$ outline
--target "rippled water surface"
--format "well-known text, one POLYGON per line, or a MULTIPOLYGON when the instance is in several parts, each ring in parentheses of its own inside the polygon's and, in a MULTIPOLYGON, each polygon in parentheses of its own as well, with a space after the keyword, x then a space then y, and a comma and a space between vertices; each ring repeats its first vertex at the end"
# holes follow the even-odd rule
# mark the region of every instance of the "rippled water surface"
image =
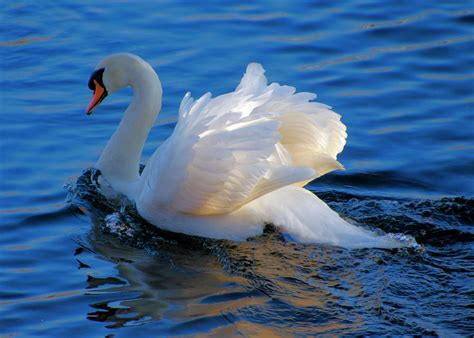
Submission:
POLYGON ((474 7, 470 1, 365 1, 348 3, 279 1, 239 4, 215 2, 133 1, 85 2, 71 1, 49 2, 4 2, 0 17, 1 112, 0 117, 0 336, 151 336, 155 335, 278 336, 319 334, 382 334, 469 335, 473 333, 474 135, 474 7), (188 89, 197 97, 209 90, 217 95, 234 89, 248 62, 257 61, 265 66, 269 80, 296 86, 301 91, 317 92, 320 100, 339 112, 348 128, 348 144, 339 159, 347 170, 332 173, 311 183, 308 187, 345 217, 365 227, 414 236, 425 251, 364 249, 355 250, 319 245, 304 245, 292 242, 270 227, 263 236, 243 242, 213 241, 162 232, 143 223, 133 210, 121 209, 100 197, 94 185, 97 173, 90 169, 119 121, 130 98, 130 92, 119 93, 108 99, 92 118, 83 114, 90 95, 87 84, 91 70, 102 57, 117 51, 135 52, 151 63, 159 73, 164 87, 163 109, 146 145, 145 158, 172 133, 180 100, 188 89), (115 234, 103 220, 115 211, 130 230, 129 236, 115 234))

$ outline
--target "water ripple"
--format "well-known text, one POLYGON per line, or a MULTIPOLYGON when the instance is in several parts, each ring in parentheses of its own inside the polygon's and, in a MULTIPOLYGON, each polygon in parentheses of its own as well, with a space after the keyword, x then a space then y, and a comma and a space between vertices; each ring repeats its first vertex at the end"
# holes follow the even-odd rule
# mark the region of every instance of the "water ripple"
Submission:
POLYGON ((1 131, 0 144, 0 336, 123 336, 190 335, 241 336, 392 335, 469 336, 474 330, 472 322, 473 226, 474 167, 472 63, 474 9, 466 2, 387 1, 381 6, 373 0, 343 3, 274 1, 245 4, 161 1, 110 1, 106 4, 65 0, 60 2, 5 2, 2 10, 0 52, 1 131), (139 54, 157 69, 164 87, 163 110, 144 150, 144 161, 171 133, 177 121, 177 109, 186 90, 198 96, 209 90, 216 94, 234 90, 248 62, 262 62, 270 81, 295 86, 300 91, 317 92, 319 100, 334 107, 348 128, 347 145, 338 159, 347 170, 331 173, 311 183, 309 187, 348 220, 376 231, 411 235, 425 250, 355 250, 295 243, 268 226, 264 235, 241 243, 206 240, 162 232, 143 223, 132 207, 122 209, 98 196, 92 178, 80 172, 94 164, 130 100, 130 90, 113 94, 94 117, 86 119, 83 112, 90 94, 86 83, 95 64, 107 54, 125 51, 139 54), (70 200, 65 204, 64 182, 70 182, 70 200), (116 221, 115 233, 105 224, 116 221))

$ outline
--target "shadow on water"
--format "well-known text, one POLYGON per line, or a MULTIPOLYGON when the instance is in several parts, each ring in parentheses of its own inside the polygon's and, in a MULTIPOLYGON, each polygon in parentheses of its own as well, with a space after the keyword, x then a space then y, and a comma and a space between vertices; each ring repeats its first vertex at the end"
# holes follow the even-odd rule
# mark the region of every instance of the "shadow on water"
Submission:
POLYGON ((474 218, 473 200, 461 198, 413 201, 359 196, 336 192, 318 194, 341 214, 361 224, 389 232, 402 232, 410 234, 427 247, 424 253, 415 253, 408 250, 348 249, 321 245, 305 245, 289 241, 271 226, 267 226, 263 235, 243 242, 205 239, 163 231, 144 222, 131 206, 121 206, 107 200, 97 192, 100 172, 89 168, 70 189, 69 200, 78 213, 87 212, 95 223, 85 239, 80 241, 75 254, 80 269, 95 269, 87 263, 91 255, 109 262, 114 267, 109 276, 97 276, 92 273, 87 276, 87 291, 107 295, 99 301, 90 304, 89 320, 103 323, 109 329, 147 324, 148 329, 171 334, 211 333, 220 334, 239 333, 245 335, 264 332, 275 335, 327 333, 336 334, 374 334, 384 332, 395 334, 417 333, 428 334, 449 334, 455 328, 470 330, 466 311, 469 307, 465 300, 466 286, 459 286, 459 282, 472 267, 472 252, 468 249, 474 238, 470 226, 474 218), (443 310, 443 305, 448 303, 450 311, 443 310), (451 288, 461 287, 455 294, 451 288), (438 312, 436 319, 431 316, 438 312))

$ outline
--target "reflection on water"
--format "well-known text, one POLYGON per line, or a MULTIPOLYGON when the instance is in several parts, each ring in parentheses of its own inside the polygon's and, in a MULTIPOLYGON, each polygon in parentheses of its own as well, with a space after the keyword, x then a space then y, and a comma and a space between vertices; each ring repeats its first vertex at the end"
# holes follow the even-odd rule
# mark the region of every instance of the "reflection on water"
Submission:
MULTIPOLYGON (((197 324, 196 317, 205 328, 210 328, 229 325, 226 313, 231 313, 245 306, 262 303, 265 294, 252 291, 245 279, 237 275, 233 276, 223 271, 217 257, 210 254, 209 250, 194 247, 188 250, 184 247, 176 244, 163 246, 163 242, 151 251, 151 243, 148 249, 148 254, 144 255, 143 251, 123 244, 111 235, 105 237, 98 226, 88 236, 89 250, 100 256, 113 261, 118 277, 87 277, 88 288, 97 289, 101 292, 118 295, 120 300, 106 301, 90 304, 95 311, 88 313, 88 319, 107 323, 107 327, 117 327, 134 325, 155 320, 159 321, 165 330, 180 332, 185 329, 187 321, 191 321, 197 324)), ((87 251, 82 251, 79 257, 87 251)))
POLYGON ((447 40, 437 40, 432 42, 406 45, 375 48, 371 48, 370 51, 346 56, 339 58, 322 62, 312 65, 310 64, 301 66, 300 71, 317 70, 343 63, 362 61, 370 60, 378 57, 382 57, 388 53, 397 53, 409 51, 414 51, 420 49, 428 49, 440 46, 462 42, 469 42, 474 40, 474 37, 464 37, 460 38, 455 38, 447 40))
POLYGON ((22 38, 17 40, 11 41, 4 41, 0 42, 0 47, 5 46, 19 46, 35 42, 39 42, 46 41, 50 39, 50 37, 29 37, 25 38, 22 38))
MULTIPOLYGON (((277 327, 279 321, 291 320, 296 325, 301 323, 300 333, 341 331, 349 332, 362 326, 364 317, 352 312, 356 305, 349 300, 340 301, 347 296, 358 298, 362 292, 357 276, 351 271, 338 271, 334 251, 340 254, 345 250, 330 248, 311 253, 303 248, 287 247, 271 238, 264 238, 237 245, 221 243, 217 250, 187 250, 180 245, 167 250, 158 246, 153 254, 143 255, 143 250, 136 250, 119 243, 117 239, 100 233, 90 234, 88 244, 95 254, 106 259, 112 259, 117 277, 87 277, 88 288, 109 295, 108 300, 90 304, 92 309, 87 316, 89 320, 104 322, 107 328, 138 325, 151 322, 163 332, 183 334, 192 332, 197 329, 206 332, 229 326, 245 335, 267 325, 271 319, 277 327), (252 325, 240 323, 247 317, 256 322, 252 325), (341 305, 346 308, 345 314, 334 310, 341 305), (313 267, 316 262, 324 262, 323 267, 313 267), (351 324, 343 323, 350 315, 351 324), (326 280, 327 273, 331 270, 331 278, 326 280), (315 321, 319 323, 317 328, 311 326, 315 321), (321 285, 320 281, 325 281, 326 286, 321 285), (302 265, 295 268, 295 262, 302 265)), ((286 332, 284 328, 280 333, 286 332)))

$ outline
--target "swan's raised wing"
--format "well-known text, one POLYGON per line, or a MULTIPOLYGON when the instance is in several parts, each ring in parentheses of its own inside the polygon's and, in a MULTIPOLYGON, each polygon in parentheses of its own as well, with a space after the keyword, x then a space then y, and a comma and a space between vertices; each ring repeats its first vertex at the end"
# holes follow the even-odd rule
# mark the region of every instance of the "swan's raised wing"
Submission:
POLYGON ((336 156, 343 148, 346 136, 345 127, 340 121, 340 117, 327 106, 312 101, 316 96, 310 93, 296 93, 294 88, 274 83, 268 86, 262 67, 258 64, 250 64, 236 91, 212 99, 208 92, 195 102, 188 92, 181 103, 178 122, 172 136, 152 157, 143 175, 144 185, 141 198, 153 199, 154 204, 170 208, 180 212, 198 215, 208 215, 228 213, 269 192, 291 184, 301 185, 329 171, 343 167, 336 161, 336 156))

